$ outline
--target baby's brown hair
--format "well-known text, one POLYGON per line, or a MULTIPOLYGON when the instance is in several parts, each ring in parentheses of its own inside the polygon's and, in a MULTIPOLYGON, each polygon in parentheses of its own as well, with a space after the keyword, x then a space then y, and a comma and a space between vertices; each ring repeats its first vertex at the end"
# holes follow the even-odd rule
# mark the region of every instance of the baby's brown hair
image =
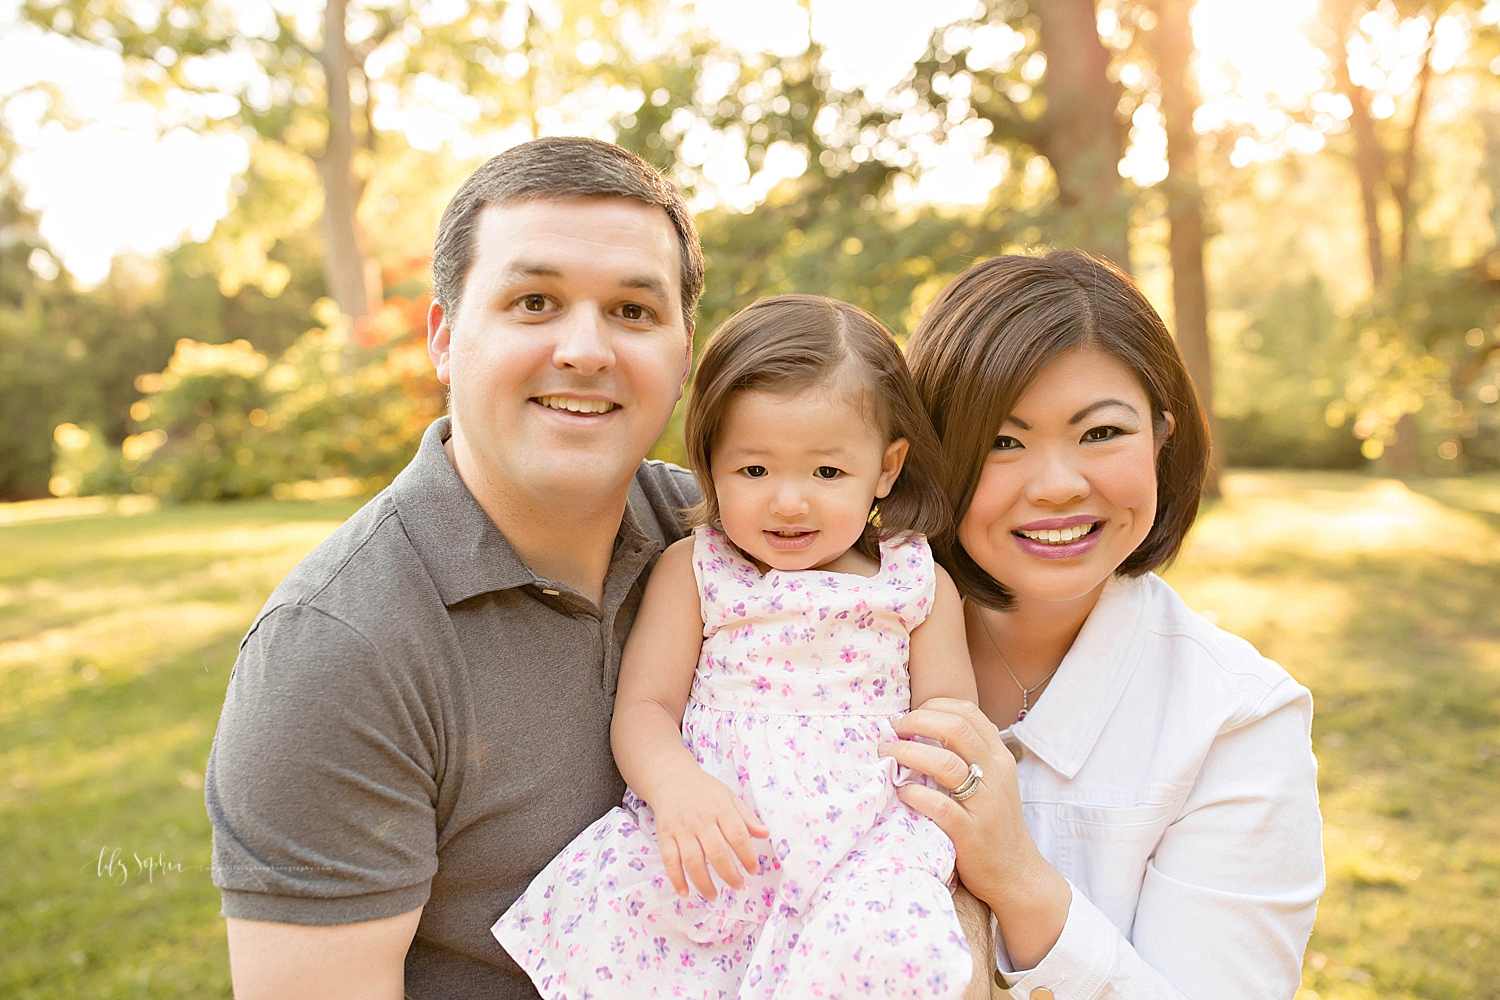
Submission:
POLYGON ((711 452, 734 394, 752 390, 786 394, 835 384, 841 377, 850 376, 860 385, 860 401, 872 426, 879 430, 887 444, 904 437, 909 445, 903 468, 888 496, 878 502, 878 515, 855 546, 860 553, 877 560, 879 540, 912 532, 940 538, 950 530, 950 507, 941 483, 939 443, 897 343, 879 320, 855 306, 818 295, 783 295, 760 299, 731 316, 712 336, 699 362, 686 412, 685 433, 690 466, 701 488, 703 500, 689 513, 694 524, 713 524, 720 514, 711 474, 711 452))

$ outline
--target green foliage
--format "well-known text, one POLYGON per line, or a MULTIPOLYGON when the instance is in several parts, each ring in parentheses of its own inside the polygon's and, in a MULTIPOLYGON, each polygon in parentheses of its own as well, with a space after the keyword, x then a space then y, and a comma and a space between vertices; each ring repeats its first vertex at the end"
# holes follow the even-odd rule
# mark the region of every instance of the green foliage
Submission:
POLYGON ((427 298, 391 301, 352 330, 328 301, 321 304, 326 324, 309 329, 273 362, 244 339, 216 346, 182 339, 164 371, 138 380, 145 396, 131 408, 140 432, 124 439, 119 464, 135 491, 177 500, 245 498, 288 493, 307 481, 322 482, 324 492, 370 493, 385 485, 411 458, 427 425, 444 411, 444 396, 432 372, 420 334, 427 298))
POLYGON ((261 380, 268 361, 244 339, 217 346, 182 339, 163 373, 140 379, 147 396, 133 408, 143 431, 126 439, 122 446, 122 470, 134 474, 132 484, 136 491, 179 500, 244 498, 265 495, 273 484, 272 469, 258 459, 253 447, 268 419, 265 408, 271 399, 261 380))

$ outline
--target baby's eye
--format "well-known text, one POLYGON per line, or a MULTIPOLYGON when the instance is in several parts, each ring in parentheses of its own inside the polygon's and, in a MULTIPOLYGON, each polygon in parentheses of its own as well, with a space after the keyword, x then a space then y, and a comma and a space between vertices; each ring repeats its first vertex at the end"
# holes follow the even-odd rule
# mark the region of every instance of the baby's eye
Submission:
POLYGON ((1120 428, 1112 426, 1101 426, 1088 429, 1084 434, 1081 440, 1095 442, 1109 440, 1123 433, 1120 428))
POLYGON ((1005 435, 1000 435, 995 438, 992 450, 1003 451, 1013 450, 1023 447, 1017 438, 1005 435))
POLYGON ((815 474, 818 478, 826 480, 832 480, 837 478, 843 474, 841 470, 835 467, 827 466, 820 466, 815 470, 815 474))
POLYGON ((766 475, 766 471, 765 467, 757 465, 751 465, 744 468, 743 473, 750 478, 760 478, 766 475))

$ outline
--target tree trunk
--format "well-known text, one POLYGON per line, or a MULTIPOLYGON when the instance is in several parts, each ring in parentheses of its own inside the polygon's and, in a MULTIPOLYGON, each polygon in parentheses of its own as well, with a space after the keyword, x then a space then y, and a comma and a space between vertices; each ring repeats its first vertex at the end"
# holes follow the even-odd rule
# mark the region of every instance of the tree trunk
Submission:
POLYGON ((1047 106, 1040 139, 1041 151, 1050 163, 1058 183, 1058 204, 1062 213, 1060 241, 1102 256, 1129 271, 1129 203, 1123 194, 1118 165, 1123 155, 1124 130, 1118 118, 1119 86, 1108 79, 1109 54, 1099 36, 1094 0, 1037 0, 1030 5, 1039 22, 1040 45, 1048 63, 1044 85, 1047 106))
POLYGON ((1226 458, 1219 443, 1218 422, 1214 414, 1214 380, 1208 328, 1208 300, 1204 265, 1203 198, 1198 171, 1198 137, 1192 122, 1199 101, 1189 73, 1193 44, 1190 22, 1192 0, 1159 0, 1154 6, 1158 21, 1151 37, 1160 85, 1161 109, 1165 120, 1168 172, 1164 185, 1170 230, 1169 243, 1176 336, 1209 422, 1214 445, 1205 486, 1206 496, 1219 497, 1218 473, 1226 458))
POLYGON ((1412 231, 1414 227, 1415 211, 1411 196, 1413 181, 1416 170, 1419 128, 1424 115, 1432 72, 1431 56, 1434 42, 1435 21, 1429 25, 1427 39, 1417 80, 1411 120, 1407 131, 1405 148, 1402 155, 1402 170, 1398 181, 1391 186, 1399 210, 1400 228, 1398 234, 1397 261, 1398 273, 1404 273, 1408 264, 1412 231))
POLYGON ((1379 214, 1380 189, 1388 184, 1386 153, 1376 133, 1369 105, 1369 94, 1364 88, 1353 83, 1349 71, 1346 38, 1355 26, 1360 5, 1352 0, 1339 0, 1328 5, 1333 34, 1330 59, 1337 88, 1351 105, 1350 126, 1355 145, 1354 165, 1360 188, 1365 231, 1367 260, 1371 278, 1372 293, 1378 295, 1386 283, 1384 240, 1379 214))
POLYGON ((319 57, 324 71, 327 93, 328 131, 324 153, 316 159, 325 197, 321 223, 325 275, 329 293, 344 314, 353 319, 363 316, 370 308, 367 268, 357 235, 358 181, 354 174, 354 141, 349 80, 350 62, 345 30, 346 0, 326 0, 324 40, 319 57))

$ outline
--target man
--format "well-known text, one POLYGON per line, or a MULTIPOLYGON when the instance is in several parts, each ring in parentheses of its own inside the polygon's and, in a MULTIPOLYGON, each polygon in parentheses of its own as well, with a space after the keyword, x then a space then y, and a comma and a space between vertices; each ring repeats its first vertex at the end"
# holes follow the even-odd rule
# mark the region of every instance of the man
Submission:
POLYGON ((428 321, 429 353, 451 396, 450 416, 433 423, 410 467, 287 575, 245 637, 230 685, 207 774, 206 797, 214 829, 214 879, 223 892, 234 990, 239 999, 535 997, 531 984, 487 930, 549 859, 623 794, 607 739, 620 651, 654 557, 681 533, 676 514, 697 498, 687 473, 643 458, 664 427, 685 382, 703 265, 697 235, 679 195, 643 160, 606 142, 558 138, 527 143, 484 164, 462 187, 443 215, 433 259, 435 298, 428 321))

